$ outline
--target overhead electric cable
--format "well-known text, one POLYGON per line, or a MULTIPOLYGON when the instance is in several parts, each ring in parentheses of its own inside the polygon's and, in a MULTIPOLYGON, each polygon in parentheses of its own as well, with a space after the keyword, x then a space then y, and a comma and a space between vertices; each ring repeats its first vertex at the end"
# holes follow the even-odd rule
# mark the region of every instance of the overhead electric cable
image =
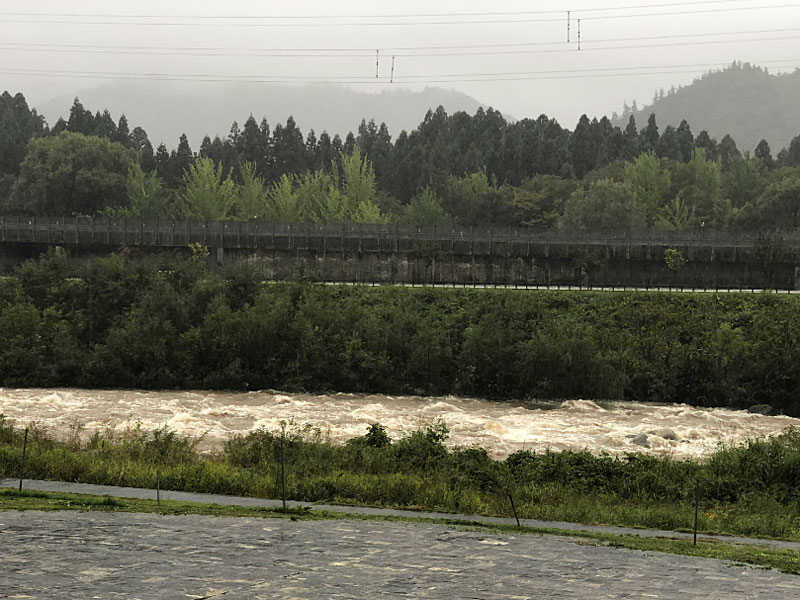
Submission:
MULTIPOLYGON (((240 75, 203 74, 191 73, 121 72, 63 70, 57 69, 29 69, 2 67, 0 72, 8 74, 50 76, 56 76, 123 79, 150 79, 157 80, 203 82, 258 83, 385 83, 392 81, 384 77, 376 81, 374 76, 346 76, 240 75)), ((466 81, 498 81, 577 78, 694 72, 716 66, 723 67, 730 63, 705 63, 666 65, 642 65, 630 67, 614 67, 568 70, 552 70, 509 72, 414 75, 395 76, 393 81, 401 83, 420 83, 466 81)), ((775 68, 790 68, 800 66, 800 59, 782 59, 762 62, 762 64, 771 64, 775 68)))
POLYGON ((201 20, 305 20, 354 19, 369 19, 390 18, 394 19, 417 18, 436 18, 537 15, 555 14, 562 15, 568 12, 585 14, 586 13, 631 10, 638 10, 669 7, 729 4, 740 4, 751 0, 697 0, 689 1, 618 6, 609 6, 568 11, 557 9, 526 11, 455 12, 442 13, 374 14, 280 15, 222 15, 136 14, 45 12, 20 12, 14 11, 0 12, 0 16, 79 18, 156 19, 154 18, 201 20))
MULTIPOLYGON (((730 44, 738 44, 750 42, 793 40, 800 38, 800 35, 775 37, 728 40, 701 40, 686 42, 677 42, 658 44, 645 44, 591 47, 587 46, 588 42, 582 41, 581 52, 594 51, 592 52, 603 51, 637 49, 679 47, 701 45, 730 44)), ((398 57, 415 57, 473 56, 510 55, 545 54, 555 54, 576 53, 575 48, 555 48, 553 49, 525 50, 493 51, 459 52, 429 52, 417 54, 397 54, 398 57)))
MULTIPOLYGON (((663 69, 708 68, 729 66, 731 62, 712 62, 708 63, 700 63, 669 65, 641 65, 629 67, 609 67, 563 70, 564 69, 529 71, 492 72, 486 73, 466 73, 450 75, 441 74, 431 75, 404 75, 403 78, 413 79, 431 77, 485 77, 521 75, 556 74, 581 73, 598 73, 616 71, 648 70, 663 69)), ((759 64, 794 63, 800 64, 800 59, 788 59, 759 61, 759 64)))
MULTIPOLYGON (((332 58, 354 57, 358 58, 375 55, 375 49, 334 47, 330 48, 257 48, 201 47, 139 46, 116 46, 106 45, 0 42, 0 50, 12 50, 30 52, 58 52, 192 56, 242 56, 332 58)), ((489 44, 380 48, 381 52, 390 52, 407 57, 437 55, 425 51, 452 50, 470 50, 470 52, 457 52, 442 54, 447 56, 480 55, 482 49, 513 49, 505 54, 530 53, 521 49, 554 46, 557 51, 573 51, 565 48, 563 42, 526 42, 489 44)), ((709 32, 705 33, 605 38, 587 41, 584 36, 583 44, 599 44, 642 41, 673 40, 737 36, 736 42, 780 40, 795 38, 776 37, 748 39, 740 38, 749 35, 800 32, 800 28, 783 28, 779 29, 744 30, 732 32, 709 32)), ((701 40, 701 42, 725 43, 729 40, 701 40)), ((689 45, 689 42, 679 42, 678 45, 689 45)))
MULTIPOLYGON (((163 27, 265 27, 269 28, 316 27, 403 26, 454 26, 479 24, 483 25, 498 24, 547 22, 563 22, 563 17, 531 18, 519 15, 511 19, 477 19, 459 20, 407 21, 381 21, 311 23, 307 22, 289 23, 264 22, 234 23, 139 21, 77 20, 87 18, 78 14, 73 18, 56 18, 38 19, 4 18, 5 23, 57 24, 82 25, 113 25, 163 27)), ((713 8, 664 12, 649 12, 626 14, 603 15, 583 17, 583 20, 598 20, 644 18, 663 16, 681 16, 702 14, 767 10, 800 7, 800 3, 781 4, 722 8, 713 8)), ((327 19, 344 19, 344 17, 331 17, 327 19)), ((152 16, 153 19, 170 17, 152 16)))
MULTIPOLYGON (((144 80, 178 82, 207 83, 245 83, 268 84, 296 84, 300 83, 315 84, 385 84, 389 83, 385 78, 377 81, 373 78, 358 81, 338 80, 311 80, 307 81, 272 79, 249 80, 241 79, 234 80, 222 78, 216 79, 207 78, 203 79, 196 79, 180 77, 162 77, 83 74, 64 72, 52 72, 48 73, 8 71, 7 69, 0 69, 0 74, 11 75, 20 75, 46 77, 58 77, 92 79, 144 80)), ((687 74, 698 73, 697 69, 684 70, 652 71, 644 73, 633 73, 582 74, 512 77, 500 77, 489 79, 480 78, 460 79, 437 79, 414 81, 396 80, 392 83, 398 84, 465 83, 500 82, 521 81, 577 79, 661 75, 687 74)), ((776 68, 789 68, 799 66, 798 65, 781 65, 776 68)))

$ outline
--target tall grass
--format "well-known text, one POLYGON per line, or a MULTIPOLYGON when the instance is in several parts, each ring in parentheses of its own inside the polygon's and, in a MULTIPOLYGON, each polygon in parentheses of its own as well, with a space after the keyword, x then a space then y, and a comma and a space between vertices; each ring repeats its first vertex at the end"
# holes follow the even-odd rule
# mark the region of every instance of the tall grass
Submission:
MULTIPOLYGON (((289 424, 284 433, 262 429, 247 434, 231 436, 219 452, 202 456, 196 451, 197 441, 163 428, 151 432, 137 427, 120 433, 99 432, 82 442, 73 435, 62 441, 37 425, 30 428, 26 477, 138 487, 155 487, 158 470, 163 489, 278 498, 280 461, 284 455, 288 498, 304 501, 354 504, 506 516, 510 515, 507 494, 513 494, 521 517, 677 530, 692 528, 695 485, 699 480, 701 493, 700 529, 711 532, 800 539, 800 431, 794 429, 773 437, 722 448, 703 461, 629 454, 618 456, 585 452, 518 452, 499 462, 479 448, 446 448, 447 430, 442 423, 416 431, 392 442, 379 424, 371 425, 365 435, 341 444, 333 444, 316 429, 289 424)), ((0 476, 17 476, 22 450, 22 429, 0 415, 0 476)))

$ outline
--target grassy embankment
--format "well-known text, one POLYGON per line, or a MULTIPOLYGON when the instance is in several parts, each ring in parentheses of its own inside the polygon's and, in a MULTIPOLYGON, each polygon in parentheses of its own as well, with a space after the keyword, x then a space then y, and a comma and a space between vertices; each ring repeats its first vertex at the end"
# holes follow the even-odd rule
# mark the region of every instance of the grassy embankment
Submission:
MULTIPOLYGON (((741 447, 722 449, 703 462, 635 454, 620 457, 594 456, 586 452, 517 452, 504 461, 494 461, 481 449, 448 449, 443 445, 447 432, 443 426, 430 427, 391 442, 380 426, 372 426, 366 434, 343 445, 332 444, 314 430, 289 427, 284 439, 287 497, 293 500, 431 510, 454 513, 511 516, 508 493, 513 494, 520 517, 682 531, 692 530, 695 481, 701 482, 699 528, 701 532, 800 540, 800 432, 792 431, 768 440, 754 440, 741 447)), ((221 452, 200 457, 193 441, 165 430, 150 432, 135 430, 122 434, 96 434, 85 444, 75 438, 59 442, 35 426, 30 432, 25 476, 44 479, 154 488, 158 471, 163 489, 275 498, 281 495, 280 478, 281 434, 262 431, 230 438, 221 452)), ((0 477, 14 477, 19 471, 23 430, 0 418, 0 477)))

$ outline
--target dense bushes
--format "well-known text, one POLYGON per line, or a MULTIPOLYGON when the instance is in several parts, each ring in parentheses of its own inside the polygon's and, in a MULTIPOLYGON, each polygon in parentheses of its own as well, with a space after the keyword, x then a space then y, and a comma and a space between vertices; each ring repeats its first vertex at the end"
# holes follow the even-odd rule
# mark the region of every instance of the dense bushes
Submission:
POLYGON ((800 414, 800 298, 774 295, 704 294, 582 293, 350 287, 307 283, 265 284, 246 269, 213 272, 200 262, 165 255, 131 260, 120 255, 76 263, 55 249, 38 260, 25 263, 12 275, 0 278, 0 386, 69 386, 115 388, 192 388, 326 390, 354 392, 476 395, 491 398, 571 397, 688 402, 696 405, 746 407, 763 402, 790 414, 800 414))

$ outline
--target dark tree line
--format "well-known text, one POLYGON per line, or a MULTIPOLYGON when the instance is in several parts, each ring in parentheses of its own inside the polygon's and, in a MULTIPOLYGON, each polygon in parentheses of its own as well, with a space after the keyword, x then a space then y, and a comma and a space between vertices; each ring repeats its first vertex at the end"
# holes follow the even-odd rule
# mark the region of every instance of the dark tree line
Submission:
MULTIPOLYGON (((108 111, 92 113, 76 99, 66 120, 60 118, 51 128, 26 102, 22 94, 0 96, 0 203, 8 211, 102 212, 96 204, 81 208, 51 195, 49 202, 35 200, 47 190, 31 183, 33 175, 68 166, 33 162, 20 174, 25 157, 35 153, 31 140, 57 137, 65 133, 106 140, 133 159, 148 183, 139 185, 147 197, 147 184, 177 198, 187 186, 187 177, 202 159, 219 168, 220 186, 228 179, 240 187, 255 181, 262 187, 249 195, 262 196, 269 202, 269 191, 287 175, 293 188, 335 187, 343 174, 342 159, 357 152, 365 157, 375 181, 374 200, 385 220, 482 224, 592 227, 579 211, 609 208, 610 213, 597 221, 598 227, 690 227, 708 223, 718 227, 796 227, 800 188, 800 135, 775 157, 768 143, 762 140, 752 155, 741 152, 731 135, 717 141, 703 130, 695 136, 687 122, 660 129, 653 114, 641 128, 632 114, 624 128, 613 125, 609 118, 591 119, 583 115, 572 132, 547 116, 510 122, 494 109, 448 115, 442 107, 429 111, 416 129, 402 132, 393 140, 385 124, 364 121, 344 138, 311 130, 305 135, 293 118, 273 126, 251 115, 242 126, 234 122, 226 138, 206 136, 195 151, 184 134, 172 151, 163 143, 155 147, 142 127, 131 128, 124 114, 116 122, 108 111), (644 155, 655 157, 670 184, 655 197, 648 186, 635 183, 645 176, 629 170, 644 155), (624 222, 614 216, 638 211, 644 216, 624 222), (780 218, 772 218, 773 198, 780 196, 780 218), (313 179, 313 173, 328 173, 333 183, 313 179), (705 194, 706 202, 688 202, 705 194)), ((95 186, 90 193, 109 196, 105 208, 127 208, 133 203, 118 179, 127 173, 116 173, 114 187, 95 186)), ((64 154, 61 148, 35 149, 40 157, 64 154)), ((160 212, 166 217, 183 214, 165 202, 160 212)), ((85 146, 96 155, 110 152, 90 145, 85 146)), ((130 161, 120 155, 114 164, 122 168, 130 161)), ((103 182, 101 173, 94 173, 87 179, 103 182)), ((84 147, 74 140, 61 146, 84 147)), ((273 209, 262 214, 280 214, 273 209)))

